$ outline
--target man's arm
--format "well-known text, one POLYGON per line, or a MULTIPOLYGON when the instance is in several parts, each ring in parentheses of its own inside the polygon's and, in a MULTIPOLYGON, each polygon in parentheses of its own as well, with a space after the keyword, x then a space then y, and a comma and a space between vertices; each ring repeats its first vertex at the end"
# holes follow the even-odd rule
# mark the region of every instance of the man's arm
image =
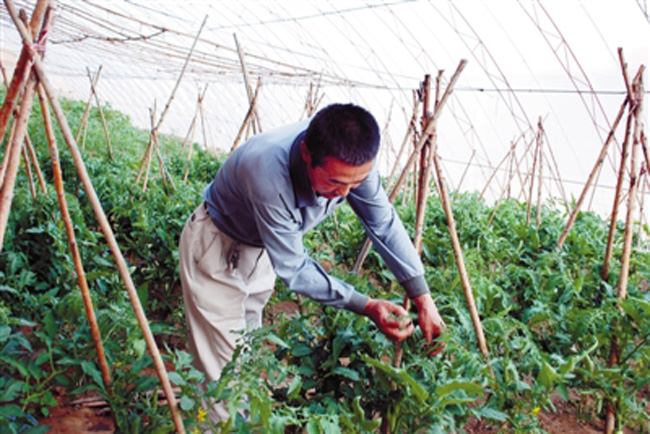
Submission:
MULTIPOLYGON (((441 334, 445 326, 433 301, 424 277, 424 271, 422 263, 408 235, 380 183, 379 175, 375 167, 369 177, 356 189, 350 192, 348 196, 348 201, 360 219, 378 251, 416 306, 418 311, 418 322, 423 332, 424 338, 430 343, 441 334)), ((390 331, 395 329, 394 324, 386 320, 384 314, 391 310, 383 309, 378 309, 370 304, 368 315, 382 328, 382 324, 390 331)), ((397 341, 403 334, 395 333, 397 341)))

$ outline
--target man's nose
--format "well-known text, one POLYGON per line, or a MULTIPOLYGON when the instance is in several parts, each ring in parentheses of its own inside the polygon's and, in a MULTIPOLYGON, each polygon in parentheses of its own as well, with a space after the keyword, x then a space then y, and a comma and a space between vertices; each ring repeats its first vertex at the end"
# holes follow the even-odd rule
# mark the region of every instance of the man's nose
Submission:
POLYGON ((347 196, 350 190, 350 186, 340 186, 337 190, 337 195, 342 196, 347 196))

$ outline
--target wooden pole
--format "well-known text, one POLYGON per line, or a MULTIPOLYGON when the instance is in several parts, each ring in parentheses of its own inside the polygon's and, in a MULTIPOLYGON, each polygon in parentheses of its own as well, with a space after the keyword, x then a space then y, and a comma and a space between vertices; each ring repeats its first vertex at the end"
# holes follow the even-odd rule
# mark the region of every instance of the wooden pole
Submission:
POLYGON ((539 131, 539 153, 538 158, 539 162, 538 183, 536 222, 537 227, 539 228, 541 224, 542 200, 543 178, 543 167, 544 163, 543 140, 544 132, 541 115, 538 122, 539 131))
POLYGON ((105 135, 107 142, 107 148, 110 160, 114 160, 110 136, 104 114, 99 97, 94 84, 92 75, 88 67, 86 67, 87 74, 89 79, 91 88, 91 92, 94 96, 95 101, 99 112, 105 135))
POLYGON ((390 190, 395 173, 397 171, 401 157, 407 146, 412 134, 414 133, 416 126, 417 112, 419 109, 420 102, 418 98, 414 104, 412 116, 408 127, 397 155, 395 158, 395 162, 389 175, 387 179, 387 189, 390 190))
MULTIPOLYGON (((404 167, 388 198, 391 203, 393 202, 402 187, 402 185, 406 179, 409 172, 426 141, 433 133, 437 119, 440 115, 441 111, 449 97, 453 93, 453 88, 457 80, 467 63, 467 59, 462 59, 459 64, 444 92, 429 124, 417 142, 409 157, 407 162, 404 167)), ((359 272, 370 248, 370 240, 367 239, 353 267, 353 271, 359 272)))
MULTIPOLYGON (((238 40, 236 33, 232 33, 234 38, 238 55, 240 61, 247 96, 249 101, 249 105, 254 107, 253 104, 253 92, 252 87, 250 81, 250 77, 246 63, 244 53, 242 48, 238 40)), ((262 132, 258 114, 256 108, 254 108, 252 113, 253 119, 251 124, 253 129, 253 133, 256 134, 259 132, 262 132)))
POLYGON ((7 9, 21 35, 26 46, 30 47, 34 61, 34 68, 44 88, 58 122, 59 126, 69 148, 81 180, 102 230, 116 262, 117 267, 124 282, 145 340, 147 344, 164 391, 167 397, 173 420, 178 434, 184 434, 185 430, 183 424, 166 370, 159 351, 145 315, 125 260, 120 250, 110 225, 95 191, 78 148, 75 142, 64 114, 53 89, 45 73, 39 57, 33 50, 31 37, 18 17, 15 9, 11 0, 4 0, 7 9))
POLYGON ((533 164, 530 175, 530 184, 528 198, 527 203, 526 222, 526 226, 530 226, 531 212, 532 208, 533 196, 534 182, 539 151, 541 146, 541 118, 538 124, 538 131, 536 137, 536 145, 535 150, 533 156, 533 164))
POLYGON ((475 157, 476 153, 476 149, 473 149, 470 157, 458 184, 455 190, 457 192, 459 192, 462 186, 464 180, 475 157))
POLYGON ((489 356, 488 349, 477 308, 475 302, 465 265, 461 246, 458 235, 447 189, 440 164, 439 157, 434 149, 433 156, 434 166, 437 179, 438 189, 447 220, 448 228, 451 237, 454 254, 464 292, 465 297, 473 324, 479 348, 486 360, 489 360, 489 356))
POLYGON ((241 140, 243 134, 247 127, 251 124, 256 108, 257 99, 259 90, 261 86, 261 80, 262 79, 258 80, 256 89, 252 99, 248 110, 240 128, 237 136, 230 150, 230 154, 237 148, 241 140))
MULTIPOLYGON (((187 145, 189 145, 188 153, 183 181, 187 182, 189 174, 189 164, 192 158, 193 146, 193 140, 197 121, 199 113, 202 113, 201 106, 202 108, 202 102, 208 87, 207 84, 203 92, 199 92, 197 103, 194 116, 192 120, 191 124, 183 144, 182 149, 184 150, 187 145)), ((204 141, 205 139, 205 131, 204 133, 204 141)))
POLYGON ((628 149, 631 132, 633 118, 633 114, 630 110, 626 124, 625 135, 622 145, 621 158, 614 197, 614 201, 610 218, 610 222, 608 236, 604 258, 604 263, 601 276, 604 281, 608 281, 609 275, 609 269, 612 257, 614 241, 616 230, 618 215, 618 210, 621 198, 621 195, 625 172, 626 163, 628 158, 628 149))
POLYGON ((86 125, 90 111, 94 94, 93 88, 96 87, 102 70, 102 65, 100 65, 97 72, 94 77, 91 81, 91 91, 80 123, 78 126, 77 132, 75 136, 75 141, 78 143, 81 134, 86 125))
POLYGON ((91 334, 95 347, 104 385, 107 392, 111 395, 111 379, 99 328, 96 318, 89 289, 76 239, 65 196, 62 173, 60 163, 59 154, 46 96, 42 86, 38 85, 38 92, 41 109, 52 162, 53 175, 62 218, 68 238, 68 242, 76 271, 86 313, 91 329, 91 334))
POLYGON ((28 179, 29 188, 33 199, 35 200, 37 195, 34 182, 31 166, 30 160, 26 150, 24 146, 22 148, 22 153, 24 165, 25 165, 26 175, 28 179))
POLYGON ((607 137, 596 162, 585 184, 585 186, 575 206, 570 215, 564 230, 562 232, 556 245, 556 249, 560 249, 564 243, 570 231, 574 224, 581 206, 595 177, 607 154, 608 148, 614 137, 617 128, 628 102, 628 97, 626 96, 624 101, 621 106, 618 114, 607 137))
MULTIPOLYGON (((0 144, 4 139, 6 129, 17 100, 22 92, 29 77, 29 72, 31 68, 31 60, 28 48, 23 47, 15 67, 11 82, 7 90, 0 114, 0 144)), ((49 0, 39 0, 36 5, 30 23, 30 31, 34 39, 42 25, 49 0)), ((7 141, 7 150, 9 145, 7 141)))
MULTIPOLYGON (((419 254, 421 255, 424 220, 426 213, 426 202, 428 190, 429 169, 428 171, 429 155, 432 147, 431 144, 432 138, 435 137, 435 129, 433 133, 422 148, 420 155, 420 170, 417 188, 416 199, 416 214, 415 231, 413 243, 419 254)), ((429 111, 430 103, 431 81, 431 76, 427 73, 421 87, 423 107, 422 117, 421 122, 423 131, 425 129, 431 117, 429 111)), ((437 83, 439 89, 440 75, 443 71, 439 71, 437 83)))
MULTIPOLYGON (((9 135, 9 139, 6 144, 5 151, 3 157, 2 165, 0 167, 0 190, 4 182, 6 172, 9 160, 11 154, 10 149, 11 151, 11 144, 14 138, 17 125, 16 120, 12 124, 9 135)), ((13 116, 17 119, 17 114, 13 116)))
POLYGON ((509 150, 505 155, 503 158, 497 165, 488 179, 485 186, 482 190, 479 196, 478 201, 482 200, 491 182, 494 178, 504 162, 510 157, 512 152, 515 145, 514 141, 509 150))
MULTIPOLYGON (((193 53, 201 33, 209 16, 206 15, 203 20, 197 33, 194 39, 191 47, 186 57, 178 78, 167 102, 156 125, 151 131, 149 145, 146 150, 135 182, 140 182, 144 167, 148 162, 150 160, 153 149, 156 143, 155 137, 163 122, 178 89, 193 53)), ((143 187, 143 192, 147 188, 143 187)))
POLYGON ((488 220, 487 228, 489 228, 492 222, 495 217, 501 202, 505 193, 507 192, 509 197, 511 184, 515 174, 519 173, 521 163, 525 156, 530 150, 532 146, 532 141, 528 146, 524 153, 521 160, 517 158, 515 148, 515 143, 513 143, 511 148, 512 154, 512 159, 515 165, 514 170, 509 170, 508 179, 507 183, 502 190, 498 199, 493 208, 492 214, 488 220))
POLYGON ((42 191, 45 195, 47 192, 46 185, 44 179, 33 145, 30 139, 29 134, 25 134, 25 139, 26 147, 29 153, 32 163, 34 166, 38 181, 42 191))
POLYGON ((36 83, 36 78, 34 74, 30 74, 21 102, 17 119, 15 121, 17 125, 13 139, 8 145, 5 152, 10 152, 0 194, 0 251, 2 250, 7 225, 14 193, 15 183, 21 154, 34 95, 34 87, 36 83))
MULTIPOLYGON (((630 175, 627 212, 624 232, 623 237, 623 247, 621 255, 621 267, 619 281, 617 289, 617 296, 619 300, 623 300, 627 298, 627 289, 634 228, 634 210, 640 175, 639 166, 639 162, 641 143, 643 132, 642 113, 644 90, 642 75, 637 78, 632 85, 632 92, 634 92, 633 108, 634 118, 634 129, 630 161, 631 170, 630 175)), ((612 402, 608 402, 605 431, 605 433, 614 433, 617 416, 612 402)), ((613 365, 617 364, 620 356, 620 350, 618 346, 618 340, 614 337, 612 343, 610 358, 610 364, 613 365)))

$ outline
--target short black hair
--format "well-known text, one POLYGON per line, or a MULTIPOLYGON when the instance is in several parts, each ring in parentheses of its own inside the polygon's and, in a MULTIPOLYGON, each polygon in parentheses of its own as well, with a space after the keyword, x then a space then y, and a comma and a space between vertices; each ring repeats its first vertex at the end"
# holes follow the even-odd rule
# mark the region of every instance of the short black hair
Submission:
POLYGON ((351 165, 362 165, 374 159, 378 152, 380 140, 379 128, 375 119, 366 109, 352 104, 331 104, 320 110, 313 118, 308 126, 305 138, 306 146, 312 158, 312 166, 322 166, 325 157, 332 157, 351 165))

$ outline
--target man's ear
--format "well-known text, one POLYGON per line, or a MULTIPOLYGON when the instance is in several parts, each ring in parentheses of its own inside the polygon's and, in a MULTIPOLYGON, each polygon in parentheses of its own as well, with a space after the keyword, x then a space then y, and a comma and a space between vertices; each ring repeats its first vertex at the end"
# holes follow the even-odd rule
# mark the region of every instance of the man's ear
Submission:
POLYGON ((308 149, 307 149, 305 141, 303 140, 300 145, 301 153, 302 158, 306 165, 311 166, 312 162, 312 157, 308 149))

